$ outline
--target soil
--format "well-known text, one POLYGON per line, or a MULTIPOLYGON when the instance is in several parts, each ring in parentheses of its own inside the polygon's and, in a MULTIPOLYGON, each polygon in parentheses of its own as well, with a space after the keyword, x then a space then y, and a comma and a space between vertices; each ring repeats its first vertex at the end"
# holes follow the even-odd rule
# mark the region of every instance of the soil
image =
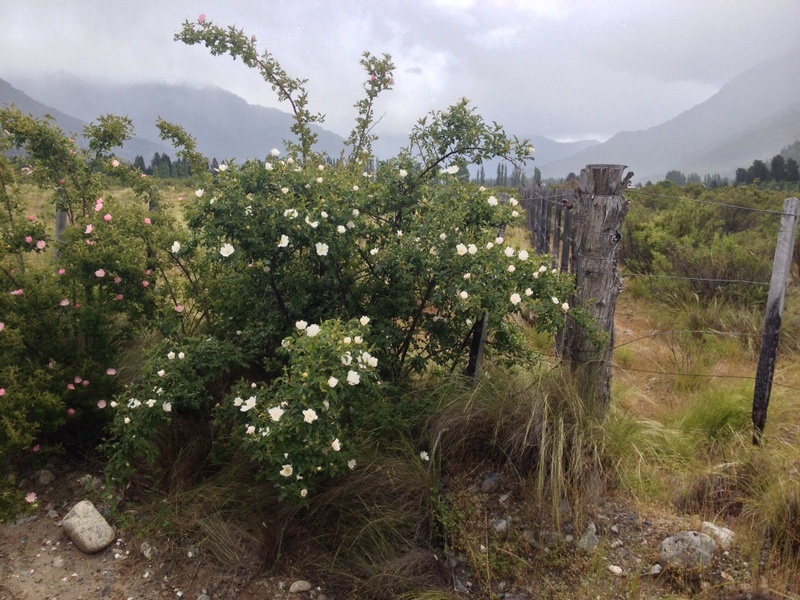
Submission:
MULTIPOLYGON (((99 489, 86 491, 87 485, 98 489, 103 485, 98 477, 77 472, 59 474, 49 487, 28 484, 26 488, 37 492, 38 500, 31 512, 15 521, 0 524, 0 600, 88 600, 92 599, 145 600, 176 598, 205 600, 234 598, 244 600, 289 598, 289 590, 295 579, 283 577, 262 577, 252 572, 226 570, 205 556, 196 548, 159 547, 159 541, 155 539, 145 542, 128 538, 123 534, 106 549, 91 555, 80 551, 69 539, 61 527, 61 520, 78 501, 96 496, 99 489)), ((313 586, 311 591, 291 597, 325 599, 313 586)), ((96 504, 101 513, 107 510, 99 499, 96 504)))

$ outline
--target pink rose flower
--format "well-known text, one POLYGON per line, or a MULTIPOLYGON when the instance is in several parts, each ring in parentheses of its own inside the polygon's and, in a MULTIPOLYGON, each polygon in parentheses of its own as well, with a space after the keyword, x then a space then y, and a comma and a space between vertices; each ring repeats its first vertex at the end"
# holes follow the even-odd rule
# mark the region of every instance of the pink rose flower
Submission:
POLYGON ((105 217, 103 217, 106 222, 110 222, 112 219, 112 215, 108 213, 103 216, 105 217))
POLYGON ((197 20, 200 25, 204 24, 206 20, 206 15, 204 14, 200 14, 197 20))
POLYGON ((75 413, 75 412, 74 408, 69 408, 67 411, 68 414, 70 415, 74 415, 75 413))
POLYGON ((22 295, 24 292, 25 291, 21 288, 10 292, 11 295, 18 296, 22 295))
POLYGON ((25 239, 26 243, 30 244, 31 242, 32 244, 32 237, 30 236, 26 236, 25 239))
POLYGON ((104 270, 102 269, 98 269, 95 273, 96 277, 101 278, 105 276, 106 274, 104 270))
POLYGON ((149 225, 150 223, 151 225, 151 219, 149 217, 145 217, 144 219, 144 223, 149 225))
POLYGON ((47 244, 44 240, 38 240, 36 244, 37 249, 41 250, 45 248, 47 244))
POLYGON ((103 399, 102 399, 97 402, 97 407, 101 409, 103 409, 107 406, 107 402, 103 399))

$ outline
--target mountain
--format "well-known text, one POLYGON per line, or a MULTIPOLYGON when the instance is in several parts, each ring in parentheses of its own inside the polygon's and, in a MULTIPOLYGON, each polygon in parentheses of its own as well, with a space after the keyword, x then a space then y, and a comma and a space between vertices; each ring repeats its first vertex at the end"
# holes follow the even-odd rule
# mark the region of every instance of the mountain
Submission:
MULTIPOLYGON (((87 121, 108 113, 126 116, 132 120, 137 134, 150 139, 160 139, 155 123, 159 117, 182 126, 197 140, 198 149, 209 158, 227 159, 234 158, 241 162, 249 158, 264 158, 273 147, 283 148, 283 140, 292 136, 290 128, 294 121, 292 114, 277 109, 251 105, 241 98, 218 87, 196 88, 184 85, 152 84, 90 84, 63 72, 46 78, 21 80, 19 84, 29 95, 87 121)), ((343 137, 320 127, 314 127, 319 136, 317 149, 337 157, 343 148, 343 137)))
MULTIPOLYGON (((87 143, 83 140, 82 133, 88 121, 83 120, 35 100, 3 79, 0 79, 0 105, 7 106, 14 105, 23 112, 40 118, 49 115, 53 118, 56 124, 67 134, 75 134, 81 147, 87 147, 87 143)), ((140 137, 135 137, 126 143, 123 149, 114 150, 119 156, 128 160, 133 160, 136 155, 151 156, 156 152, 169 152, 170 148, 167 144, 154 142, 140 137)))
POLYGON ((780 149, 800 137, 800 113, 797 106, 800 100, 800 46, 784 57, 764 62, 736 77, 709 99, 662 124, 643 131, 623 132, 617 134, 604 143, 591 147, 565 159, 549 163, 542 169, 545 176, 563 177, 570 171, 578 173, 586 164, 601 163, 626 164, 636 173, 638 182, 647 179, 660 180, 672 169, 703 174, 717 172, 731 177, 737 167, 749 165, 755 157, 765 159, 779 153, 780 149))

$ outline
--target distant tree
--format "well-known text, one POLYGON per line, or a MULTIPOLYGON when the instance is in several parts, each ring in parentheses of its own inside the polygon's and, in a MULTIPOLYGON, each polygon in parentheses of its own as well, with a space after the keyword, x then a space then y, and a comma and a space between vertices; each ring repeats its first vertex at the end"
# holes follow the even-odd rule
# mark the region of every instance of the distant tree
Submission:
POLYGON ((219 164, 215 156, 212 160, 210 167, 210 170, 214 173, 218 172, 219 168, 219 164))
POLYGON ((542 180, 542 175, 540 170, 538 167, 534 167, 534 173, 533 182, 536 186, 537 185, 541 184, 542 180))
POLYGON ((143 156, 137 155, 134 160, 133 164, 133 168, 143 173, 146 171, 146 167, 143 156))
POLYGON ((694 172, 691 172, 687 177, 687 182, 688 184, 697 183, 701 183, 701 178, 699 174, 694 172))
POLYGON ((757 180, 763 182, 767 181, 770 177, 769 168, 764 161, 756 159, 748 169, 748 182, 754 182, 757 180))
POLYGON ((485 172, 484 167, 485 166, 481 165, 477 176, 477 183, 480 185, 485 185, 485 172))
POLYGON ((457 173, 457 178, 462 181, 467 182, 470 180, 470 174, 468 169, 465 164, 461 164, 457 173))
POLYGON ((743 185, 748 184, 753 182, 749 178, 749 173, 747 169, 741 167, 737 169, 735 175, 735 185, 743 185))
POLYGON ((686 185, 687 179, 685 175, 680 171, 676 170, 672 170, 667 173, 664 180, 673 183, 677 185, 682 186, 686 185))
POLYGON ((569 172, 565 180, 565 183, 569 183, 578 180, 578 176, 573 172, 569 172))
POLYGON ((800 170, 798 166, 798 161, 793 158, 786 159, 785 168, 785 180, 791 182, 795 183, 800 182, 800 170))
POLYGON ((778 182, 785 181, 786 179, 786 162, 783 156, 778 154, 771 159, 770 166, 770 172, 771 178, 778 182))

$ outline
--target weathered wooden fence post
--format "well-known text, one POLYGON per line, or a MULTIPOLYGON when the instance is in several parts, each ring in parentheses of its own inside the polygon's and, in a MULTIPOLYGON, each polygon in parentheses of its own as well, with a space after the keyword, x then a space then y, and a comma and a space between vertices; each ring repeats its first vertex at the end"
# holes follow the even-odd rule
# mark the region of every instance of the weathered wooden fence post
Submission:
POLYGON ((611 364, 614 342, 614 317, 618 295, 622 288, 622 279, 617 270, 618 251, 624 219, 628 210, 628 201, 621 195, 634 173, 628 173, 623 180, 622 173, 628 167, 621 165, 589 165, 581 171, 579 192, 575 208, 575 221, 573 233, 573 270, 576 274, 577 289, 573 304, 584 308, 597 322, 599 330, 606 338, 596 346, 585 330, 573 321, 568 319, 565 337, 565 359, 576 378, 581 399, 595 414, 602 415, 610 400, 611 364))
POLYGON ((757 370, 754 394, 752 416, 754 428, 753 445, 761 445, 773 380, 787 285, 791 271, 792 259, 800 214, 800 200, 796 198, 787 198, 784 203, 779 235, 775 253, 768 297, 761 349, 757 370))

